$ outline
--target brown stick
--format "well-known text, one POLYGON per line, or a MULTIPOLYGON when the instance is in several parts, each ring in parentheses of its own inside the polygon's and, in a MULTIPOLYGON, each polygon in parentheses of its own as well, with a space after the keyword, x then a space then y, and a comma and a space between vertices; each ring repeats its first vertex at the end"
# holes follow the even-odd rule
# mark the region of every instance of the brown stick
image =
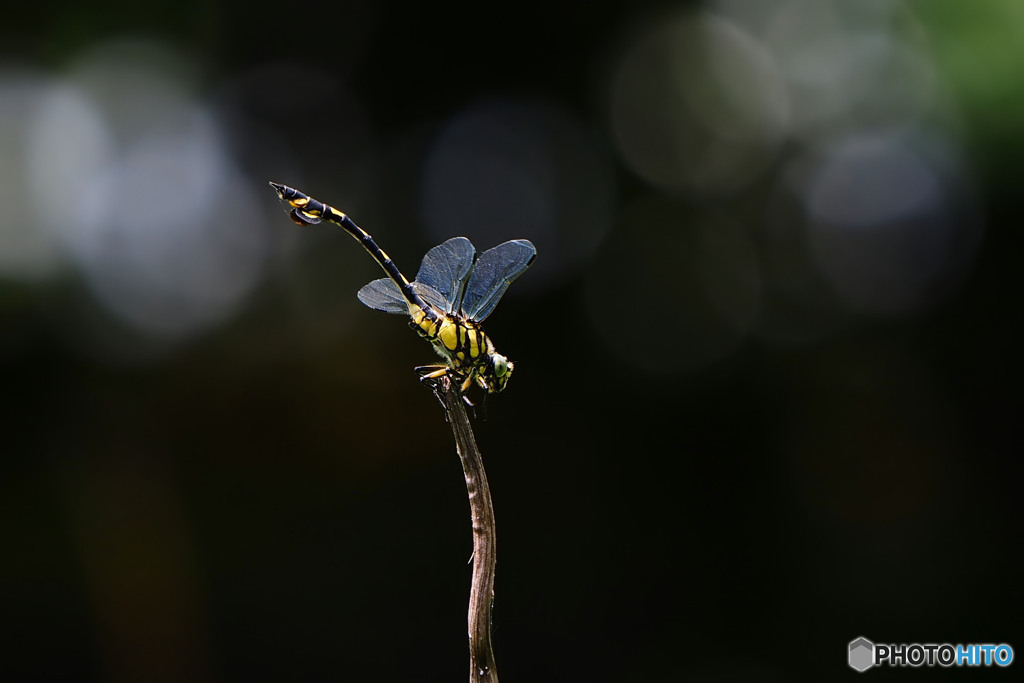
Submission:
POLYGON ((491 609, 493 601, 496 558, 496 528, 491 496, 480 452, 477 446, 458 384, 443 377, 445 407, 465 474, 471 511, 474 543, 472 581, 468 615, 470 655, 470 683, 499 683, 491 640, 491 609))

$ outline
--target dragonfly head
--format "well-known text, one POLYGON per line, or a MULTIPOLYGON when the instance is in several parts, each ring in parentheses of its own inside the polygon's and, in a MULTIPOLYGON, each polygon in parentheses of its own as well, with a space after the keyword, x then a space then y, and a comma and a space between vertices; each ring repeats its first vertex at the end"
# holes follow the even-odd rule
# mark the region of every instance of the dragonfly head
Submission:
POLYGON ((514 363, 510 361, 503 355, 496 353, 492 353, 487 356, 487 363, 479 370, 480 384, 490 393, 494 393, 502 391, 505 387, 514 368, 514 363))

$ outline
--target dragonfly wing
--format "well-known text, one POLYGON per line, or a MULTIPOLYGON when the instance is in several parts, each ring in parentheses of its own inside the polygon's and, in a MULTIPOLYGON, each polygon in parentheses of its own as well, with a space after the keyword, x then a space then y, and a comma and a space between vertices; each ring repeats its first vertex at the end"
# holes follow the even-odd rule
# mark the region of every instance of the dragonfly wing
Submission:
POLYGON ((510 284, 528 268, 536 257, 536 249, 529 240, 520 239, 506 242, 484 252, 477 260, 465 288, 461 304, 461 313, 466 319, 481 322, 490 315, 510 284))
POLYGON ((441 295, 441 303, 430 301, 447 313, 453 313, 459 310, 464 284, 472 269, 475 256, 475 248, 466 237, 455 237, 429 250, 423 259, 415 280, 418 284, 428 286, 441 295))
POLYGON ((412 282, 413 288, 425 301, 441 310, 445 310, 447 303, 445 297, 434 288, 429 285, 416 281, 412 282))
MULTIPOLYGON (((409 306, 402 294, 400 288, 389 278, 381 278, 370 283, 361 288, 357 294, 359 300, 370 308, 396 314, 409 314, 409 306)), ((413 288, 428 304, 443 309, 446 304, 445 299, 433 287, 417 282, 412 282, 413 288)))
POLYGON ((389 313, 409 315, 409 307, 398 286, 389 278, 382 278, 373 281, 361 288, 357 294, 358 299, 365 305, 371 308, 389 313))

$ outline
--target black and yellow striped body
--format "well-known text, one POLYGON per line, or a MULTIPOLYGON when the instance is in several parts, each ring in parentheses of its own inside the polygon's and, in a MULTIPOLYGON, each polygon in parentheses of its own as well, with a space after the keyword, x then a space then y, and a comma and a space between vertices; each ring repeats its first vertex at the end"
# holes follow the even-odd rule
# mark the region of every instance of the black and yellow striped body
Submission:
POLYGON ((342 228, 362 245, 398 287, 407 304, 411 327, 420 335, 432 343, 435 350, 445 361, 445 365, 423 366, 424 378, 437 378, 450 371, 461 384, 463 392, 475 381, 486 391, 495 392, 503 390, 515 365, 495 351, 494 346, 478 323, 445 312, 426 301, 369 234, 352 221, 345 213, 287 186, 271 183, 281 199, 291 207, 290 217, 299 225, 313 225, 325 220, 342 228))

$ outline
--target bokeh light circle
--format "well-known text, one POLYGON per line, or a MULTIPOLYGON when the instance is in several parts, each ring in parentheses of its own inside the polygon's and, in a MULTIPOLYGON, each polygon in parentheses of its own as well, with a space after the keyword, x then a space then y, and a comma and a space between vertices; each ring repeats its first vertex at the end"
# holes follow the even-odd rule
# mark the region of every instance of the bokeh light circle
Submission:
POLYGON ((482 101, 464 109, 447 122, 434 141, 424 161, 421 185, 421 208, 433 240, 439 242, 453 235, 466 235, 481 249, 509 239, 523 237, 533 240, 542 256, 534 268, 533 282, 569 275, 600 243, 611 224, 614 196, 611 166, 604 149, 587 126, 563 109, 544 102, 508 99, 482 101))
POLYGON ((786 90, 770 54, 751 36, 727 20, 704 12, 685 11, 641 29, 615 66, 609 93, 609 117, 612 136, 621 158, 630 169, 655 186, 699 194, 721 194, 737 189, 755 177, 772 159, 788 132, 789 106, 786 90))
POLYGON ((47 95, 39 100, 27 134, 28 198, 36 210, 36 230, 55 235, 95 300, 118 321, 142 335, 165 343, 190 337, 230 315, 259 280, 268 246, 257 201, 230 157, 224 135, 211 109, 191 93, 188 63, 175 52, 146 41, 123 41, 100 46, 82 56, 64 79, 54 79, 47 95))
POLYGON ((905 315, 926 309, 948 295, 973 261, 977 239, 977 227, 965 210, 967 192, 961 179, 946 172, 939 159, 930 158, 914 141, 898 135, 864 135, 851 137, 824 150, 809 166, 800 191, 808 218, 808 245, 817 265, 835 290, 856 310, 888 315, 905 315))

